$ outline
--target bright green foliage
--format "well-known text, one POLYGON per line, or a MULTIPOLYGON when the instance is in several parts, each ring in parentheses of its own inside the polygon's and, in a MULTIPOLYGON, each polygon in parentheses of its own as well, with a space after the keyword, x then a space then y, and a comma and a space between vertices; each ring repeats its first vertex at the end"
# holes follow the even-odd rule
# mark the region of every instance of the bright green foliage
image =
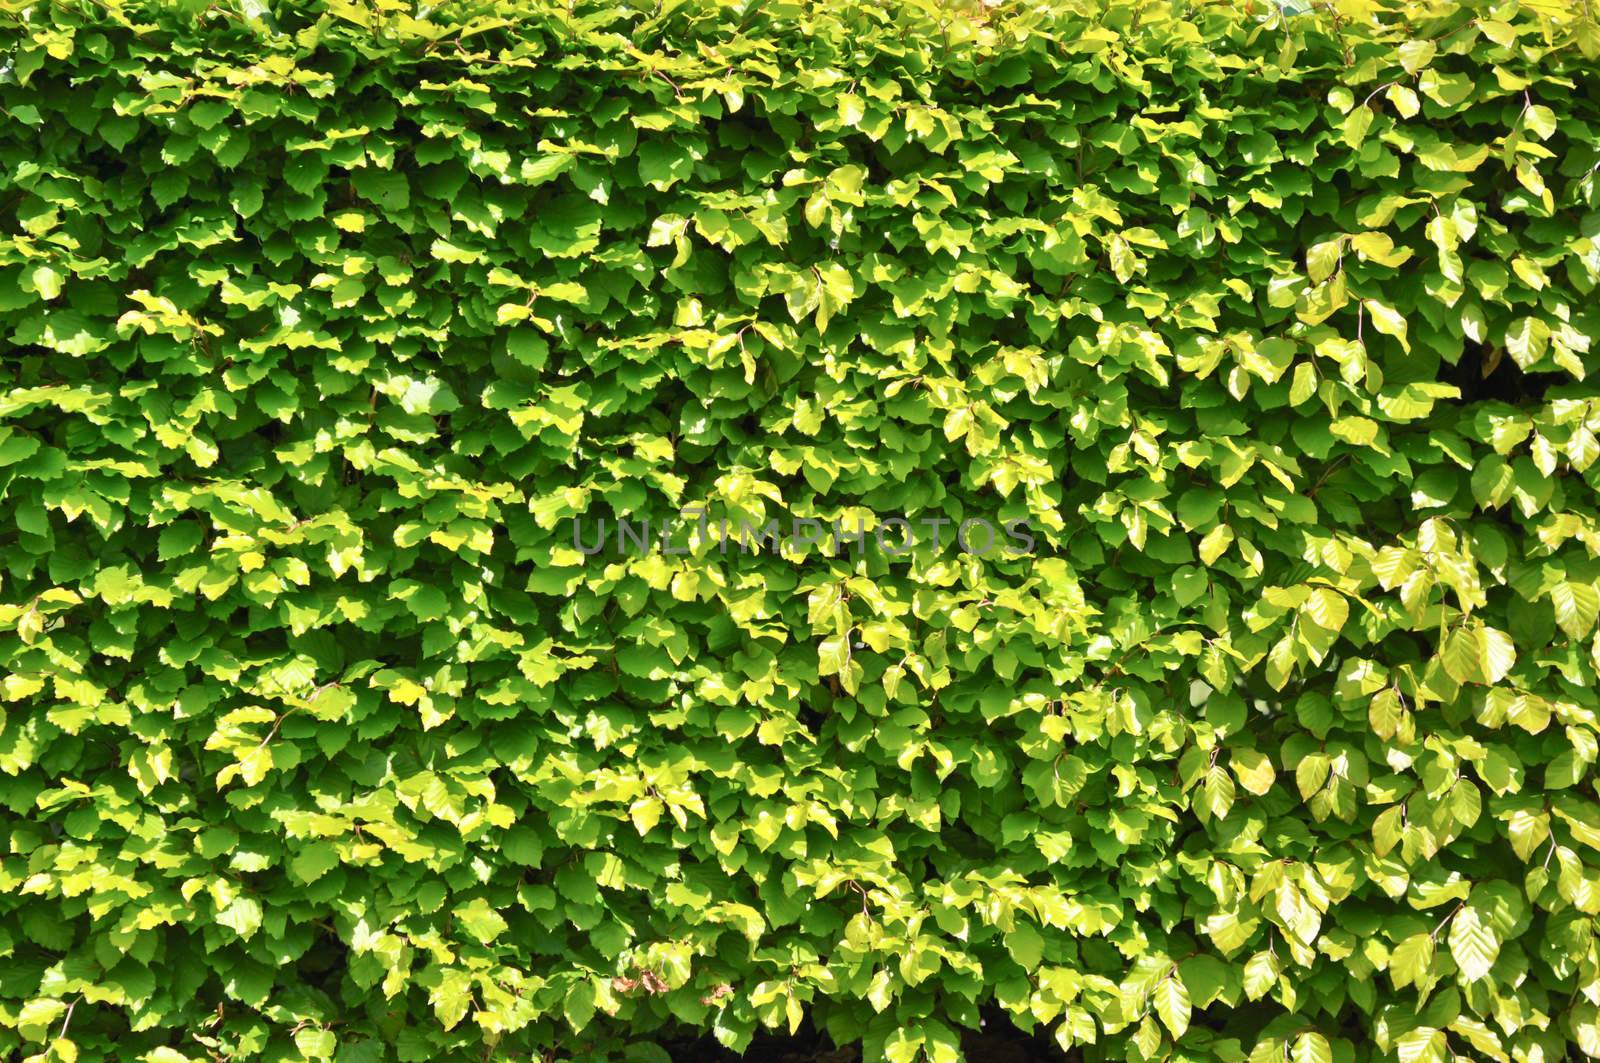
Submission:
POLYGON ((708 1031, 730 1047, 810 1020, 874 1060, 960 1060, 960 1033, 992 1007, 1095 1060, 1556 1060, 1600 1052, 1600 690, 1600 388, 1599 33, 1584 3, 1264 3, 1027 4, 957 10, 910 3, 492 1, 434 10, 405 1, 0 3, 0 1056, 46 1060, 665 1058, 656 1041, 708 1031), (738 520, 1027 519, 1035 553, 972 555, 923 535, 907 557, 833 542, 754 553, 578 553, 571 519, 665 518, 692 504, 738 520))

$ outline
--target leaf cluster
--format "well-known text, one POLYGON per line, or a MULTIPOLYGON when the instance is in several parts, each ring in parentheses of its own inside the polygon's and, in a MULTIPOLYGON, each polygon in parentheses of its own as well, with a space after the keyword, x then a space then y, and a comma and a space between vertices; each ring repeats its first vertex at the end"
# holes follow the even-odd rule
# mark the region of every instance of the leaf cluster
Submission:
POLYGON ((1086 1060, 1548 1061, 1600 1054, 1600 692, 1600 350, 1600 33, 1585 4, 1503 0, 1272 2, 556 2, 0 0, 0 1055, 41 1061, 666 1059, 660 1041, 706 1031, 732 1050, 808 1022, 871 1060, 957 1062, 964 1034, 996 1009, 1086 1060), (583 553, 573 538, 694 508, 758 528, 799 517, 830 529, 814 544, 583 553), (952 530, 971 520, 1027 522, 1033 552, 964 552, 952 530), (890 515, 945 528, 900 554, 878 548, 871 528, 890 515))

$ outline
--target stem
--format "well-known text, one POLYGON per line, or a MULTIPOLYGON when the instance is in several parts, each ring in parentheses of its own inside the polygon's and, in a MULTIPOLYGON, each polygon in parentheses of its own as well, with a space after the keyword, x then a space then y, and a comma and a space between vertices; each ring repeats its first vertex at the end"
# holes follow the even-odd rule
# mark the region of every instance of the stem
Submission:
POLYGON ((1436 939, 1442 929, 1466 906, 1463 900, 1440 922, 1430 934, 1430 939, 1436 939))

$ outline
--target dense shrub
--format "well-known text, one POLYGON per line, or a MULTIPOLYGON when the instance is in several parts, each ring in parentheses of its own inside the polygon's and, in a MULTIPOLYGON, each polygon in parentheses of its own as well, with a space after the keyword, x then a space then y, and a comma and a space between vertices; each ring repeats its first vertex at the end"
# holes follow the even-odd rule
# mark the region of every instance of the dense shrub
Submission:
POLYGON ((664 1041, 709 1032, 731 1048, 808 1021, 874 1060, 960 1059, 959 1031, 1003 1012, 1089 1059, 1546 1060, 1600 1052, 1598 507, 1599 34, 1583 3, 1007 3, 964 10, 905 3, 495 2, 428 11, 399 0, 190 4, 0 2, 0 1055, 56 1059, 662 1059, 664 1041), (675 519, 664 549, 615 534, 675 519))

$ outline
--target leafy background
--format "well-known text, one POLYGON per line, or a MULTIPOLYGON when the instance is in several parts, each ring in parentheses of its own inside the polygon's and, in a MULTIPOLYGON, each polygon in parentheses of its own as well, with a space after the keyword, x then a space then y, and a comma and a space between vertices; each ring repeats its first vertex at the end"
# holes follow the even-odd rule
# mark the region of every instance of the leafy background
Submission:
POLYGON ((0 705, 0 1053, 27 1059, 664 1059, 663 1043, 703 1033, 738 1051, 760 1032, 815 1028, 873 1060, 961 1059, 961 1031, 996 1013, 1088 1059, 1550 1061, 1600 1053, 1596 519, 1600 222, 1596 26, 1585 3, 1035 4, 501 2, 422 9, 400 0, 157 4, 0 1, 0 705), (570 522, 665 517, 692 503, 739 520, 1028 519, 1041 540, 1034 557, 850 549, 580 557, 570 522))

